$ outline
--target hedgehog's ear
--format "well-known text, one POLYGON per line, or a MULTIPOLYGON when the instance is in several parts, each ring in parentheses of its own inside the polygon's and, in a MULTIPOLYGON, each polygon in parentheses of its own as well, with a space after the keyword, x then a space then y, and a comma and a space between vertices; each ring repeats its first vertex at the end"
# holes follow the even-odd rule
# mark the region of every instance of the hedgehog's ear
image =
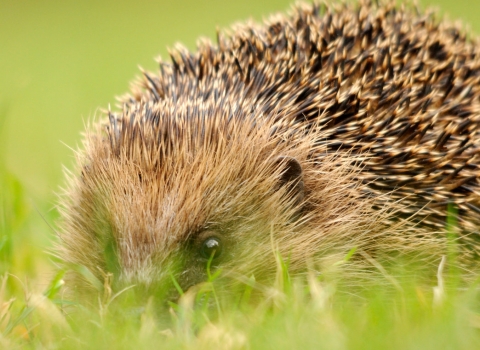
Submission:
POLYGON ((301 165, 298 160, 292 157, 286 156, 279 156, 275 161, 278 166, 283 166, 283 171, 281 175, 279 185, 278 183, 278 188, 285 186, 288 186, 288 190, 291 195, 295 197, 294 204, 299 204, 303 202, 305 196, 304 191, 303 171, 301 165))

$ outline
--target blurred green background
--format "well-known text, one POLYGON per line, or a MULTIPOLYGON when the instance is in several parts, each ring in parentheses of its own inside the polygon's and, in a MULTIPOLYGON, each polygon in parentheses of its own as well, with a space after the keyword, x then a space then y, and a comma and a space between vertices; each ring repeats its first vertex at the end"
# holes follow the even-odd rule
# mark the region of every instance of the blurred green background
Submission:
MULTIPOLYGON (((42 252, 53 232, 44 221, 51 223, 55 220, 55 193, 63 182, 62 165, 72 167, 73 153, 67 146, 75 147, 80 142, 85 123, 98 113, 98 109, 115 103, 115 96, 127 92, 130 82, 139 72, 138 65, 151 70, 156 70, 155 56, 167 56, 167 48, 179 41, 193 50, 198 37, 203 36, 214 38, 216 27, 225 28, 233 22, 252 18, 259 20, 271 13, 288 9, 291 1, 287 0, 239 1, 211 0, 205 1, 162 1, 140 0, 106 1, 40 0, 0 0, 0 170, 3 176, 0 229, 14 236, 9 249, 0 239, 0 253, 10 255, 10 263, 21 269, 37 264, 32 261, 33 252, 42 252), (31 245, 33 249, 26 249, 24 254, 12 253, 20 245, 31 245)), ((421 7, 435 5, 451 19, 459 19, 471 24, 473 32, 480 32, 480 0, 423 0, 421 7)))

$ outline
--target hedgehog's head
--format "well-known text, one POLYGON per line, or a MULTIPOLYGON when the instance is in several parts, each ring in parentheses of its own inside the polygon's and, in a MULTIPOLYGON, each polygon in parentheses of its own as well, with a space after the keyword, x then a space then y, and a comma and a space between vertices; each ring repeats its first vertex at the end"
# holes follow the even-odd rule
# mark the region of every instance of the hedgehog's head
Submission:
POLYGON ((238 266, 244 269, 271 250, 271 230, 294 233, 299 220, 305 195, 302 163, 306 162, 310 146, 292 135, 289 140, 271 137, 274 132, 272 123, 253 123, 229 108, 207 118, 201 108, 192 113, 189 106, 174 110, 160 104, 153 108, 143 105, 121 117, 111 117, 106 130, 104 125, 87 137, 86 151, 80 160, 82 174, 72 180, 63 211, 63 258, 72 263, 82 265, 100 278, 106 273, 112 273, 116 284, 140 284, 154 289, 159 284, 170 283, 173 276, 184 290, 207 279, 206 265, 210 258, 212 268, 238 266))
MULTIPOLYGON (((307 261, 320 253, 340 258, 353 248, 360 246, 379 247, 389 237, 389 247, 395 249, 394 236, 372 218, 386 214, 373 214, 371 201, 364 197, 360 199, 353 155, 329 155, 315 143, 319 133, 312 125, 309 130, 296 127, 294 132, 286 125, 278 124, 250 108, 247 116, 242 105, 225 104, 221 110, 202 105, 183 104, 181 108, 173 108, 165 102, 149 106, 143 103, 132 107, 121 116, 111 116, 107 126, 101 124, 86 137, 85 150, 79 158, 81 173, 72 179, 63 200, 61 256, 67 263, 84 267, 100 281, 108 274, 113 275, 113 286, 116 290, 132 284, 151 294, 174 293, 174 279, 183 290, 207 279, 207 264, 212 270, 221 269, 224 276, 255 276, 257 281, 274 276, 276 252, 287 259, 292 270, 304 268, 307 261)), ((74 273, 69 286, 82 292, 89 289, 89 283, 80 273, 74 273)))

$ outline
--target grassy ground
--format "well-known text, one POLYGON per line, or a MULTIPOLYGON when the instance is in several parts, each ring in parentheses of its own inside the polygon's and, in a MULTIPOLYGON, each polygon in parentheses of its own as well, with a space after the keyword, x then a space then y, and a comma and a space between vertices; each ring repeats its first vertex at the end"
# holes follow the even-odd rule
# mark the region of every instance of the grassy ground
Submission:
MULTIPOLYGON (((149 309, 140 315, 120 317, 108 307, 96 312, 80 309, 70 315, 61 312, 59 289, 61 275, 56 275, 55 262, 47 252, 55 241, 54 226, 57 214, 54 208, 55 194, 62 182, 62 165, 70 166, 72 152, 66 145, 75 146, 79 141, 84 122, 94 116, 98 108, 114 102, 114 96, 126 91, 130 80, 138 73, 137 65, 155 70, 154 56, 167 54, 166 48, 179 40, 192 49, 200 35, 213 37, 217 26, 224 27, 235 21, 252 17, 259 19, 270 13, 288 8, 290 1, 220 1, 155 3, 144 0, 115 1, 24 1, 0 0, 0 277, 0 347, 62 348, 139 348, 159 344, 166 348, 231 348, 290 348, 321 347, 329 349, 360 348, 480 348, 478 297, 475 284, 466 289, 448 288, 441 293, 443 300, 435 299, 433 289, 437 283, 421 287, 406 278, 397 283, 393 293, 385 293, 385 283, 380 283, 367 291, 349 291, 331 281, 305 280, 276 282, 269 291, 260 306, 226 303, 221 309, 208 312, 192 308, 192 296, 186 295, 165 325, 154 323, 149 309)), ((480 32, 480 3, 468 0, 446 1, 432 0, 421 4, 437 5, 453 19, 460 18, 470 23, 474 32, 480 32)))
POLYGON ((57 275, 42 293, 28 290, 28 286, 18 280, 15 276, 5 275, 0 285, 0 347, 11 349, 19 347, 65 349, 150 349, 154 346, 167 349, 351 349, 478 349, 480 345, 480 323, 478 282, 467 288, 459 288, 454 274, 440 273, 437 282, 429 286, 413 281, 411 275, 397 274, 391 284, 380 278, 372 287, 362 290, 351 290, 332 279, 326 280, 310 275, 292 280, 280 265, 278 277, 274 284, 263 291, 260 298, 253 302, 247 298, 252 290, 246 286, 240 298, 228 299, 217 298, 214 282, 207 282, 197 291, 188 291, 178 302, 159 315, 149 304, 139 312, 134 312, 119 301, 123 295, 112 295, 99 299, 99 306, 94 311, 77 306, 71 307, 59 298, 61 274, 57 275), (14 299, 7 285, 9 281, 20 284, 25 296, 14 299), (213 303, 216 307, 204 307, 213 303))

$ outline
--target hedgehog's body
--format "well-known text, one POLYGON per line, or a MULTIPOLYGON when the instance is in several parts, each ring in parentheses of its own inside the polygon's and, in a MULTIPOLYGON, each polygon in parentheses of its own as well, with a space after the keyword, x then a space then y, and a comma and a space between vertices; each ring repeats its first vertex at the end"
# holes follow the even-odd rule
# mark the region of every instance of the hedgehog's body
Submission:
MULTIPOLYGON (((205 41, 195 54, 181 48, 172 53, 172 64, 161 62, 159 75, 147 73, 124 100, 123 115, 109 114, 109 125, 102 124, 86 138, 86 150, 80 158, 81 176, 72 180, 63 210, 62 257, 69 263, 83 265, 99 277, 110 271, 118 283, 137 283, 153 286, 175 277, 184 289, 205 279, 205 265, 209 254, 217 247, 213 265, 242 274, 271 275, 275 249, 289 259, 292 270, 301 270, 308 259, 339 259, 356 246, 360 257, 412 253, 432 264, 437 263, 445 243, 438 233, 445 224, 448 202, 459 208, 459 227, 475 236, 480 222, 479 162, 480 130, 480 47, 463 36, 455 27, 436 22, 433 17, 385 4, 378 6, 365 4, 357 7, 348 5, 324 9, 307 5, 297 7, 289 17, 274 17, 262 25, 238 25, 233 36, 219 38, 217 47, 205 41)), ((352 270, 365 268, 364 258, 353 259, 352 270)), ((84 284, 79 278, 71 286, 84 284)))

